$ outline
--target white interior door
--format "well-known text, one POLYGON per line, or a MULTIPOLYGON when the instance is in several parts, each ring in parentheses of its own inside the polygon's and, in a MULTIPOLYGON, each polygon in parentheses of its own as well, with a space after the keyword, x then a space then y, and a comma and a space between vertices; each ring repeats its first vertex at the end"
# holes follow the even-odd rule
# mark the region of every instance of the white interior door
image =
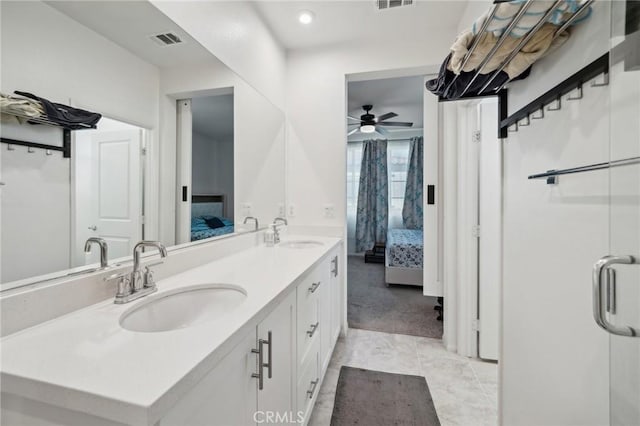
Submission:
POLYGON ((605 283, 598 289, 600 294, 595 294, 594 315, 603 319, 601 326, 610 333, 610 360, 610 426, 640 425, 640 166, 637 162, 640 157, 640 53, 640 8, 632 2, 612 2, 612 25, 609 82, 610 96, 610 161, 629 161, 628 165, 610 168, 609 215, 610 248, 608 253, 611 265, 605 269, 610 272, 600 279, 605 283))
POLYGON ((192 177, 192 112, 190 99, 177 100, 177 175, 176 216, 176 244, 181 244, 191 242, 191 211, 192 177))
MULTIPOLYGON (((423 96, 424 160, 423 182, 424 222, 424 243, 423 294, 430 296, 443 296, 443 292, 441 260, 440 256, 442 243, 441 224, 442 217, 441 213, 442 205, 440 195, 440 178, 439 165, 440 161, 439 148, 439 111, 438 98, 425 91, 423 96)), ((429 78, 425 77, 425 81, 429 78)))
MULTIPOLYGON (((100 237, 107 241, 109 249, 109 258, 113 259, 130 255, 135 243, 142 238, 142 224, 141 153, 142 129, 137 130, 97 131, 91 135, 88 157, 84 158, 92 166, 85 173, 76 175, 79 185, 84 185, 88 196, 78 199, 78 213, 76 231, 76 245, 79 257, 87 237, 100 237)), ((94 249, 86 262, 93 263, 99 261, 99 251, 94 249)))
POLYGON ((498 114, 498 107, 496 98, 482 101, 478 106, 480 119, 479 157, 479 212, 478 313, 479 324, 478 347, 479 358, 497 360, 499 348, 499 318, 501 275, 502 187, 502 151, 497 132, 498 114))

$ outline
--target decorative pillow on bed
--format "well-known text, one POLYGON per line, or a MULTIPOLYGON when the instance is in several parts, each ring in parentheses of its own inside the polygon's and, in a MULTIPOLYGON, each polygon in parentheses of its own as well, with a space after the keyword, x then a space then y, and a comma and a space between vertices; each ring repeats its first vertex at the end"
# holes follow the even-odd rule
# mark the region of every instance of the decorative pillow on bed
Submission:
POLYGON ((220 228, 226 226, 222 220, 220 218, 216 217, 212 217, 212 218, 205 219, 205 221, 209 228, 214 229, 220 228))
POLYGON ((200 225, 205 224, 205 222, 204 218, 200 217, 193 217, 192 216, 191 221, 192 226, 196 226, 200 225))

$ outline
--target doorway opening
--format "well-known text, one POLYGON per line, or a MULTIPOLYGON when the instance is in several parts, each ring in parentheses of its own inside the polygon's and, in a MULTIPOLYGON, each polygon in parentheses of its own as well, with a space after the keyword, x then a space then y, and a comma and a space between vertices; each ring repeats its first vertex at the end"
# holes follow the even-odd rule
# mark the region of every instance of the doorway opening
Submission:
POLYGON ((180 244, 207 239, 233 233, 235 229, 233 220, 235 216, 234 207, 234 100, 233 88, 217 90, 212 94, 177 101, 178 123, 178 184, 179 190, 176 223, 176 243, 180 244))
POLYGON ((84 246, 89 237, 100 237, 108 243, 110 259, 116 259, 130 256, 134 245, 145 237, 144 226, 144 179, 147 130, 141 127, 106 117, 102 117, 96 129, 74 132, 72 143, 72 194, 71 198, 72 208, 71 267, 79 267, 99 262, 99 253, 95 249, 90 253, 85 253, 84 246))
POLYGON ((437 146, 438 134, 435 117, 425 118, 425 103, 424 76, 413 76, 348 82, 347 190, 348 314, 349 327, 398 334, 404 334, 441 339, 443 332, 441 294, 431 292, 432 286, 425 286, 425 269, 438 269, 438 260, 425 255, 425 240, 437 244, 437 233, 425 232, 425 210, 424 202, 435 204, 435 181, 432 188, 424 183, 426 169, 437 178, 437 154, 430 156, 432 150, 426 145, 437 146))

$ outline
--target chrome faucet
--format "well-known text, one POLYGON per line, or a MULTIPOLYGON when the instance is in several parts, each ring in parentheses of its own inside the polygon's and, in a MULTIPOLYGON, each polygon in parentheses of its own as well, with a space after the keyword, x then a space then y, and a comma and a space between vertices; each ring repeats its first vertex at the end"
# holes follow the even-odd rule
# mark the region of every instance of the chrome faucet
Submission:
POLYGON ((155 282, 148 280, 148 275, 151 271, 148 267, 152 265, 147 266, 144 276, 140 278, 140 258, 143 247, 154 247, 158 249, 161 258, 165 258, 167 255, 166 247, 161 243, 157 241, 146 241, 144 240, 139 242, 134 246, 133 255, 134 259, 133 268, 131 275, 131 287, 133 292, 139 291, 144 288, 153 288, 155 292, 155 282), (142 278, 142 283, 139 282, 142 278))
POLYGON ((282 222, 285 226, 288 225, 288 220, 285 218, 281 217, 277 217, 273 220, 273 224, 277 224, 278 222, 282 222))
POLYGON ((277 245, 280 241, 280 232, 278 227, 279 223, 284 225, 287 226, 288 222, 286 218, 278 217, 276 217, 271 225, 273 232, 273 243, 277 245))
POLYGON ((140 271, 141 266, 141 262, 140 258, 143 247, 154 247, 158 249, 161 258, 167 257, 167 251, 165 247, 162 243, 155 241, 143 241, 138 242, 134 247, 133 254, 133 270, 129 273, 124 273, 116 274, 104 279, 109 280, 118 279, 117 291, 114 303, 119 304, 124 304, 157 291, 157 288, 154 279, 153 272, 149 267, 163 263, 162 261, 153 263, 146 265, 144 274, 140 271))
POLYGON ((108 248, 107 243, 104 239, 97 237, 91 237, 85 242, 84 251, 86 253, 91 253, 91 247, 92 243, 99 245, 100 249, 100 264, 101 268, 106 268, 108 265, 108 248))
POLYGON ((245 217, 245 218, 243 223, 246 224, 249 220, 253 220, 255 223, 254 231, 255 230, 257 231, 259 227, 258 220, 256 217, 249 216, 245 217))

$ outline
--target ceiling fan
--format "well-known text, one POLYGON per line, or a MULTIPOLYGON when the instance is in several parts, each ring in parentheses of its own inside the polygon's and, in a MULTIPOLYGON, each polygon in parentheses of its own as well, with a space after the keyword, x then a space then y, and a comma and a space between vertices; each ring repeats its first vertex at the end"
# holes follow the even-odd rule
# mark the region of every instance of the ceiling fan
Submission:
POLYGON ((357 123, 349 123, 349 126, 358 126, 349 130, 348 135, 351 135, 359 131, 363 133, 370 133, 377 132, 382 135, 385 136, 389 134, 387 130, 383 127, 391 126, 396 127, 413 127, 413 122, 387 122, 386 120, 399 116, 396 113, 390 112, 383 114, 376 118, 376 115, 370 113, 370 111, 373 107, 373 105, 363 105, 362 107, 365 112, 360 118, 353 117, 348 115, 347 118, 351 120, 357 121, 357 123))

